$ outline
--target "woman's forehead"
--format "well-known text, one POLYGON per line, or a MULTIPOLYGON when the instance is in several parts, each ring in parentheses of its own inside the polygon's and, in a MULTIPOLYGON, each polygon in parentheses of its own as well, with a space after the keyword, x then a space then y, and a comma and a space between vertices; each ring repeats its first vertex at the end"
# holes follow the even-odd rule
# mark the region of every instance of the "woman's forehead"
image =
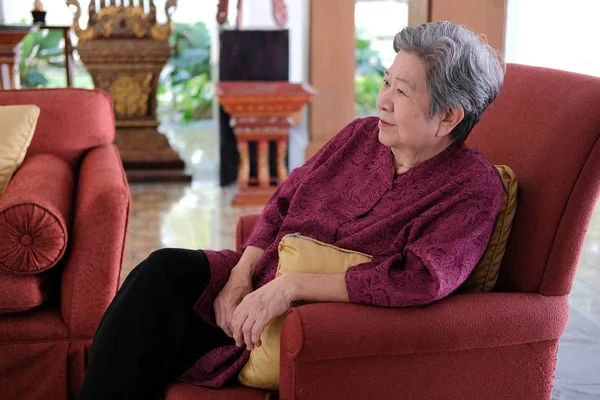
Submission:
POLYGON ((396 56, 393 63, 386 71, 390 77, 397 80, 402 83, 406 84, 414 90, 416 90, 419 85, 425 81, 425 66, 422 60, 417 56, 407 52, 401 51, 396 56))

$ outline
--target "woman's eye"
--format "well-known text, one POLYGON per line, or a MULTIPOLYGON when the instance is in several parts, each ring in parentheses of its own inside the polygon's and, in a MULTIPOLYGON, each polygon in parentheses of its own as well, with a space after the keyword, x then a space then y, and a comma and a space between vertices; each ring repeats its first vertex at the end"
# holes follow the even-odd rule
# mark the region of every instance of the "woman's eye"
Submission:
POLYGON ((385 79, 383 81, 383 85, 387 87, 391 86, 390 85, 389 82, 385 79))
POLYGON ((403 96, 404 93, 401 89, 397 89, 398 94, 402 94, 403 96))

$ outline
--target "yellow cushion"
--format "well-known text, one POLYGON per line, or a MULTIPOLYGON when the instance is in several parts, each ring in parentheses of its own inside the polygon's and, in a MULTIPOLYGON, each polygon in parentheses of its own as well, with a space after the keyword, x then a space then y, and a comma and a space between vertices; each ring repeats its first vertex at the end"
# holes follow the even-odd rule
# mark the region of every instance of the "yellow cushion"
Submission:
POLYGON ((23 161, 27 150, 31 142, 40 112, 39 106, 31 105, 16 105, 14 106, 0 106, 0 148, 0 197, 3 194, 15 171, 19 168, 23 161))
POLYGON ((483 256, 476 267, 464 283, 457 289, 456 293, 480 293, 492 291, 497 281, 499 272, 512 226, 513 219, 516 213, 518 188, 516 176, 510 168, 501 164, 496 167, 502 179, 505 191, 505 195, 503 203, 499 211, 498 219, 491 237, 483 256))
MULTIPOLYGON (((279 263, 276 277, 288 273, 335 274, 343 274, 351 267, 371 260, 371 256, 361 253, 336 247, 298 234, 284 236, 279 245, 279 263)), ((280 316, 266 326, 261 336, 261 346, 253 349, 248 362, 238 376, 239 380, 243 385, 262 389, 277 390, 279 386, 280 352, 280 334, 285 316, 280 316)))

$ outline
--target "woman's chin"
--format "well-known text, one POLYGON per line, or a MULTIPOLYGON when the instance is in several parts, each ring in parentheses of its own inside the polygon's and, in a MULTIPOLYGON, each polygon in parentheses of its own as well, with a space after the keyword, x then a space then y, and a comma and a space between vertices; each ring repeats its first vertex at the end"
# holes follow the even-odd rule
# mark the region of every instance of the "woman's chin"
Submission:
POLYGON ((397 141, 397 135, 394 131, 394 133, 390 132, 386 129, 381 129, 380 127, 379 131, 378 138, 381 144, 387 147, 392 147, 397 141))

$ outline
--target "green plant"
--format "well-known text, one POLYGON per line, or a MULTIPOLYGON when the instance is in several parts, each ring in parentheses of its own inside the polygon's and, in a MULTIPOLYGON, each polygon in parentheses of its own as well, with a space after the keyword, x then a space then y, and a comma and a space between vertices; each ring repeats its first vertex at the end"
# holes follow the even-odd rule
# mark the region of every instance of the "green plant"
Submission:
POLYGON ((356 115, 361 117, 376 114, 376 98, 384 76, 385 68, 382 62, 380 54, 371 48, 372 39, 365 30, 357 29, 355 38, 356 42, 355 56, 356 60, 355 83, 355 109, 356 115))
POLYGON ((197 119, 201 119, 210 116, 214 96, 211 85, 210 42, 210 36, 205 24, 201 22, 193 24, 176 23, 170 41, 174 51, 163 72, 159 87, 159 98, 163 106, 170 107, 173 111, 180 112, 183 120, 187 122, 197 119))
POLYGON ((48 80, 43 71, 49 66, 64 68, 64 57, 63 50, 60 46, 63 38, 61 31, 49 30, 40 29, 27 35, 22 42, 21 57, 19 65, 21 85, 25 88, 37 88, 44 87, 48 84, 48 80))

